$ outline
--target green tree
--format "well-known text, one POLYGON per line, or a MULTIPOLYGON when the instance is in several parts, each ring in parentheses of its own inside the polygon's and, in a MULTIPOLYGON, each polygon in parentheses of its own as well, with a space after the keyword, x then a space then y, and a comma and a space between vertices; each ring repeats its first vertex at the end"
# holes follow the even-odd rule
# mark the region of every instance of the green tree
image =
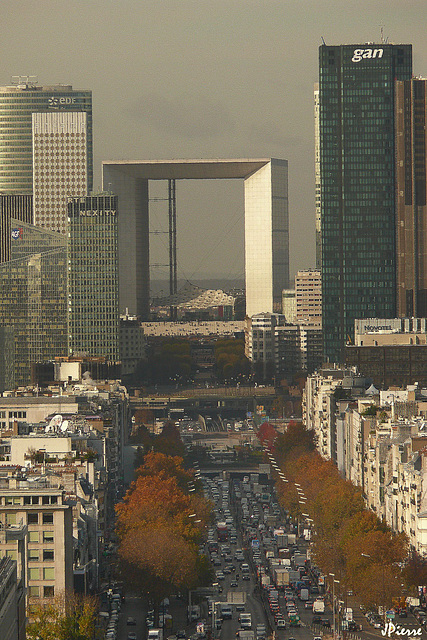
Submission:
POLYGON ((27 640, 93 640, 95 636, 95 624, 98 613, 98 600, 91 596, 83 596, 69 592, 59 595, 45 603, 38 605, 32 605, 28 615, 30 621, 26 629, 27 640))

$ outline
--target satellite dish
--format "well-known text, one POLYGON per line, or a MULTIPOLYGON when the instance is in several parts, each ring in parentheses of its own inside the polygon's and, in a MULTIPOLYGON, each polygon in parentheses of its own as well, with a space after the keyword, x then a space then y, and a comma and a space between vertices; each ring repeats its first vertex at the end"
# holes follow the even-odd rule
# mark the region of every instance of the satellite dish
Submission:
POLYGON ((52 429, 55 429, 61 426, 62 420, 62 415, 60 414, 56 414, 50 421, 48 427, 52 427, 52 429))

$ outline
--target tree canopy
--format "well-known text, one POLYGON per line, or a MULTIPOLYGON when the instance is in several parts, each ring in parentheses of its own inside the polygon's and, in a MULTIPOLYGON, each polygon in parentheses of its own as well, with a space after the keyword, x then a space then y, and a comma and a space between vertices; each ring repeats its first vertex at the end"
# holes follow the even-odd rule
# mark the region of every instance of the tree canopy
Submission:
POLYGON ((79 595, 71 592, 59 595, 39 605, 32 605, 29 614, 30 621, 26 629, 27 640, 93 640, 95 631, 95 623, 98 613, 98 603, 95 597, 79 595))
MULTIPOLYGON (((302 518, 302 511, 309 514, 312 521, 312 554, 316 563, 325 574, 334 573, 342 590, 352 588, 368 606, 391 606, 393 599, 401 593, 401 584, 405 580, 408 587, 418 584, 418 578, 414 579, 414 571, 402 571, 402 567, 408 564, 408 542, 404 533, 395 533, 372 512, 366 508, 361 488, 342 478, 333 462, 324 460, 316 450, 313 432, 306 430, 304 426, 293 423, 284 434, 278 434, 274 442, 274 452, 277 461, 289 482, 284 484, 279 478, 277 484, 279 499, 293 518, 302 518), (295 483, 297 483, 306 499, 303 506, 295 483)), ((417 564, 413 558, 412 565, 417 564)))
POLYGON ((194 473, 183 468, 183 459, 153 452, 145 456, 144 463, 137 471, 137 478, 124 497, 123 502, 116 506, 117 520, 117 531, 120 542, 118 551, 124 576, 128 582, 142 593, 148 595, 157 603, 175 590, 195 587, 210 578, 209 565, 205 557, 199 555, 198 546, 204 531, 211 517, 211 505, 195 490, 194 473))

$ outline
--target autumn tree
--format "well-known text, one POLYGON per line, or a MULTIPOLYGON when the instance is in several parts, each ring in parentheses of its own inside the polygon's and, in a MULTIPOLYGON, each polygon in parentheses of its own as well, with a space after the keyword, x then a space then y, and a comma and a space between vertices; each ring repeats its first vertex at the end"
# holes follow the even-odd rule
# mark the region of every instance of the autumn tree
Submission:
POLYGON ((405 576, 401 569, 408 556, 408 543, 405 535, 395 533, 373 513, 366 508, 361 489, 342 478, 335 464, 331 461, 324 460, 316 450, 313 434, 300 425, 293 424, 275 440, 274 448, 276 459, 289 482, 278 481, 278 492, 280 501, 293 517, 301 516, 301 507, 294 483, 298 483, 305 498, 304 512, 309 513, 312 520, 312 557, 324 573, 333 572, 340 583, 340 589, 352 588, 367 605, 389 607, 401 589, 401 584, 405 576))
POLYGON ((26 629, 27 640, 93 640, 95 636, 95 624, 98 613, 98 602, 96 598, 68 592, 59 595, 39 605, 31 605, 28 615, 30 621, 26 629))
POLYGON ((211 506, 195 488, 193 472, 184 470, 182 458, 169 456, 155 452, 145 455, 144 463, 137 471, 137 478, 125 496, 123 502, 116 506, 117 518, 117 531, 120 542, 118 551, 123 575, 130 584, 144 594, 152 598, 158 616, 158 606, 162 599, 174 591, 194 587, 211 578, 207 559, 199 555, 198 547, 207 524, 211 518, 211 506))
POLYGON ((257 436, 261 443, 263 447, 267 446, 271 450, 278 435, 278 433, 271 423, 265 422, 260 425, 260 427, 257 433, 257 436))

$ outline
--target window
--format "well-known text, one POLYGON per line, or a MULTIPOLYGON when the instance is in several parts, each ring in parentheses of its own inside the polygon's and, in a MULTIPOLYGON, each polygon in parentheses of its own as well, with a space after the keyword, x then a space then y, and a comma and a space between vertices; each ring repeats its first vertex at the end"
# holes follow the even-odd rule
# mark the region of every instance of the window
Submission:
POLYGON ((18 551, 10 549, 12 550, 6 550, 6 556, 11 558, 11 559, 16 561, 17 559, 17 552, 18 551))
POLYGON ((28 539, 31 544, 31 542, 38 543, 39 541, 39 532, 37 531, 29 531, 28 535, 28 539))
POLYGON ((54 550, 43 550, 43 560, 45 561, 54 560, 54 550))
POLYGON ((38 524, 38 513, 28 513, 27 518, 27 523, 30 524, 38 524))
POLYGON ((45 598, 50 597, 54 597, 54 586, 44 586, 44 596, 45 598))
POLYGON ((21 501, 20 497, 16 496, 7 496, 5 501, 6 505, 20 505, 21 503, 21 501))
POLYGON ((40 578, 40 569, 38 568, 29 568, 28 570, 28 574, 29 580, 39 580, 40 578))
POLYGON ((44 531, 43 534, 43 542, 46 543, 52 543, 54 540, 54 532, 52 531, 44 531))
POLYGON ((15 525, 16 523, 16 513, 7 513, 6 516, 6 523, 9 525, 15 525))
POLYGON ((43 524, 53 524, 53 513, 43 513, 43 524))
POLYGON ((37 549, 29 549, 28 552, 28 560, 31 561, 39 561, 39 550, 37 549))
POLYGON ((29 591, 28 589, 29 597, 38 598, 40 594, 40 590, 39 586, 29 586, 29 591))
POLYGON ((55 571, 54 567, 50 567, 48 568, 44 568, 43 571, 43 579, 46 580, 54 580, 55 578, 55 571))

